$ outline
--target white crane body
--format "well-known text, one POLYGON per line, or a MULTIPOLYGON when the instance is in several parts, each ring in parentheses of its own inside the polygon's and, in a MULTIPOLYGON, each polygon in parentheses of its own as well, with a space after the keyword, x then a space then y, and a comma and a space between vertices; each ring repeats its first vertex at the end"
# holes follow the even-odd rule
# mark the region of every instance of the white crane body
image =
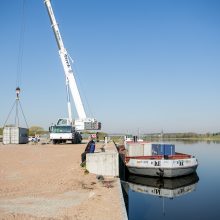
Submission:
MULTIPOLYGON (((59 50, 59 54, 64 71, 66 79, 67 95, 67 103, 68 115, 68 119, 59 119, 56 126, 64 126, 64 123, 66 123, 66 127, 70 125, 74 126, 74 132, 86 130, 97 130, 101 129, 101 123, 97 122, 97 120, 93 118, 87 118, 77 85, 73 72, 67 51, 64 46, 64 45, 59 29, 58 24, 56 21, 55 15, 54 15, 50 0, 44 0, 45 5, 47 9, 51 24, 59 50), (71 93, 75 104, 75 105, 78 116, 78 119, 73 120, 72 117, 71 102, 70 104, 69 89, 71 93)), ((58 135, 53 133, 52 130, 56 130, 51 127, 51 131, 50 136, 54 140, 56 136, 58 135)), ((60 139, 62 139, 61 134, 60 132, 59 135, 60 139)), ((63 133, 63 137, 68 135, 64 134, 63 133)))

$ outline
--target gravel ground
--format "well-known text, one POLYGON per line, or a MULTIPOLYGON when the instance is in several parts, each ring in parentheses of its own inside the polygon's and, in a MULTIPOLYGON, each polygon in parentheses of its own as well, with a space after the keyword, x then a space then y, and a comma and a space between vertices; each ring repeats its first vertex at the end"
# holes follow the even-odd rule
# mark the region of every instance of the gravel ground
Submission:
MULTIPOLYGON (((94 219, 98 220, 104 219, 108 220, 112 219, 117 220, 122 218, 120 200, 118 194, 118 187, 116 179, 106 179, 103 181, 99 181, 94 174, 88 174, 84 168, 80 167, 81 159, 81 154, 84 150, 86 144, 72 145, 73 144, 57 145, 48 144, 44 145, 38 144, 16 145, 4 145, 0 142, 0 219, 10 220, 14 219, 18 220, 23 219, 78 219, 76 220, 94 219)), ((98 144, 95 148, 99 149, 102 145, 98 144)))

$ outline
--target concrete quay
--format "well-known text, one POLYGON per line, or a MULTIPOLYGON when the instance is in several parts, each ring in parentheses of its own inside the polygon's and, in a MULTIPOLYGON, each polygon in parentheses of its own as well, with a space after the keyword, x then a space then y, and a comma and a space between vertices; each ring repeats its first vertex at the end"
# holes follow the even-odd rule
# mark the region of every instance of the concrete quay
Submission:
POLYGON ((95 144, 99 147, 96 147, 96 149, 94 153, 88 153, 86 156, 86 169, 91 173, 93 173, 99 175, 107 176, 118 177, 119 175, 119 157, 118 152, 113 142, 108 142, 110 143, 103 143, 105 144, 99 143, 95 144))
MULTIPOLYGON (((96 172, 90 173, 84 168, 80 167, 81 159, 81 154, 84 150, 86 146, 86 141, 84 144, 74 145, 70 144, 56 145, 48 144, 4 145, 0 142, 0 219, 14 220, 29 219, 40 220, 59 219, 75 219, 79 220, 84 219, 99 220, 113 220, 127 219, 121 188, 120 181, 117 175, 116 163, 112 166, 111 161, 117 162, 116 158, 117 152, 112 142, 104 146, 104 143, 96 143, 96 153, 92 154, 96 156, 97 164, 90 158, 89 160, 97 166, 96 170, 101 171, 100 174, 104 178, 97 178, 96 172), (105 168, 100 168, 102 162, 105 168), (108 175, 103 174, 104 170, 108 175), (103 146, 106 151, 103 152, 103 146), (103 162, 106 157, 106 163, 103 162)), ((89 164, 91 170, 92 172, 92 164, 89 164)))

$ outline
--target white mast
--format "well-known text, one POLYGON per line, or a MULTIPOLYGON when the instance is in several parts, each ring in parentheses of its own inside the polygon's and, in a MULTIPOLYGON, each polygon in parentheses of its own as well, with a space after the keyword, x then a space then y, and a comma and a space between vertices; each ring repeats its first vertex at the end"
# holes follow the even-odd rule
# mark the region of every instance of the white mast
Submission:
POLYGON ((86 119, 86 115, 81 99, 73 73, 70 62, 69 61, 68 54, 64 46, 59 29, 53 11, 50 1, 51 0, 44 0, 50 19, 52 27, 56 40, 59 49, 59 53, 64 70, 64 71, 66 78, 67 94, 68 112, 70 121, 72 121, 71 104, 70 105, 69 94, 68 89, 70 88, 76 108, 78 115, 79 119, 86 119))

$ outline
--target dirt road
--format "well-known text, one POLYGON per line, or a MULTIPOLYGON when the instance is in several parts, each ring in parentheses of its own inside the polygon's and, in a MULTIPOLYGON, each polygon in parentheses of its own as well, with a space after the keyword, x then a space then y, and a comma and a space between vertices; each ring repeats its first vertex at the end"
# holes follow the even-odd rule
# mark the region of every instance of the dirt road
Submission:
MULTIPOLYGON (((0 219, 5 219, 9 220, 14 219, 18 220, 23 219, 78 219, 76 220, 94 219, 98 220, 105 219, 112 219, 117 220, 122 218, 120 203, 118 196, 118 191, 116 179, 106 179, 103 181, 97 179, 95 175, 87 173, 84 168, 80 168, 81 156, 86 144, 74 145, 70 144, 62 145, 53 145, 49 144, 45 145, 38 144, 16 145, 4 145, 0 142, 0 219)), ((98 144, 97 148, 102 146, 98 144)))

